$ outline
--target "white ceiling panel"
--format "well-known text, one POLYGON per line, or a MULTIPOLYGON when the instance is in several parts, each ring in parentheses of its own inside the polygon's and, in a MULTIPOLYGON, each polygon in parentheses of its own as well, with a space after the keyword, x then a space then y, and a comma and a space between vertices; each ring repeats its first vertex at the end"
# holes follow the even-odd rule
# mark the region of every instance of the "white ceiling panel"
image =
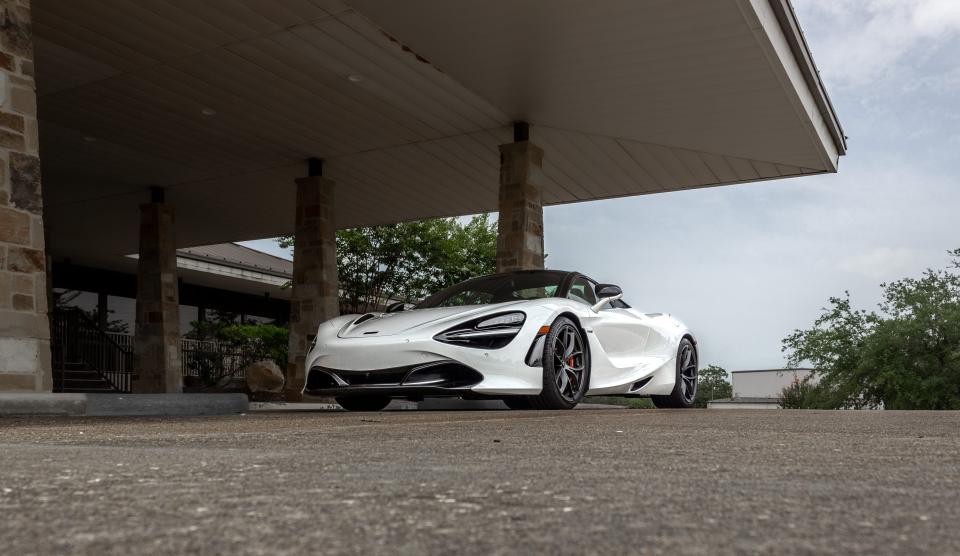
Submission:
POLYGON ((544 149, 543 196, 549 205, 833 171, 842 145, 827 148, 821 140, 825 123, 810 116, 811 93, 799 78, 800 61, 784 58, 796 45, 777 24, 776 0, 515 0, 511 1, 355 0, 91 0, 87 2, 33 0, 45 199, 52 246, 58 255, 90 260, 135 252, 138 210, 152 186, 164 186, 177 209, 177 232, 181 246, 260 238, 291 231, 295 180, 306 173, 306 158, 324 158, 326 175, 337 181, 337 224, 343 227, 496 210, 500 144, 512 141, 512 121, 530 121, 533 141, 544 149))

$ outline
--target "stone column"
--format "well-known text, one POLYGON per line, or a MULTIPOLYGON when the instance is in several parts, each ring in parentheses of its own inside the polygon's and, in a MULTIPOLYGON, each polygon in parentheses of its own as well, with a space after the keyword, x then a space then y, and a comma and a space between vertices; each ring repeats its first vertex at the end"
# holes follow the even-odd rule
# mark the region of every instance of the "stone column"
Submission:
POLYGON ((182 391, 182 376, 180 351, 179 306, 173 207, 164 203, 155 196, 154 202, 141 204, 135 337, 134 354, 135 359, 133 389, 134 393, 176 393, 182 391))
POLYGON ((540 269, 544 268, 543 225, 543 216, 541 191, 543 150, 529 141, 525 125, 518 124, 514 142, 500 146, 501 159, 497 254, 497 270, 501 272, 531 269, 540 269))
POLYGON ((28 0, 12 1, 0 1, 0 391, 48 392, 52 390, 50 339, 46 285, 47 260, 45 250, 38 137, 37 108, 35 88, 30 4, 28 0))
POLYGON ((289 401, 300 401, 306 375, 305 357, 321 323, 339 315, 338 294, 338 275, 336 255, 336 231, 334 215, 334 199, 335 183, 318 175, 296 180, 297 189, 294 243, 293 276, 290 307, 288 365, 286 372, 285 398, 289 401))

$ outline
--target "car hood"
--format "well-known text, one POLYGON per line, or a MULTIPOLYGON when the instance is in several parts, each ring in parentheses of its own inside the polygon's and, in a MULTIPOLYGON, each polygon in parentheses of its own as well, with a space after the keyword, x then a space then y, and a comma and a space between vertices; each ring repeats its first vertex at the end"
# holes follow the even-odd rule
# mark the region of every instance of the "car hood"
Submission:
POLYGON ((498 304, 418 309, 393 313, 368 313, 364 315, 359 315, 339 331, 338 338, 363 338, 391 336, 411 332, 422 326, 458 322, 464 318, 483 314, 492 310, 497 310, 522 303, 524 301, 513 301, 498 304))

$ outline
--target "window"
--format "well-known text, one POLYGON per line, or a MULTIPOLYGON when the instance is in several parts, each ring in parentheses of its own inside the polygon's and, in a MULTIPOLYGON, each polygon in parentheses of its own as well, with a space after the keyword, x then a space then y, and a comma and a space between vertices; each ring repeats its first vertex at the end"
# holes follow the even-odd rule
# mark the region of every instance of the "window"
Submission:
POLYGON ((598 302, 595 294, 593 285, 584 278, 579 276, 572 284, 568 294, 568 298, 580 301, 592 306, 598 302))
POLYGON ((555 295, 566 274, 554 271, 537 271, 500 274, 473 279, 450 287, 429 297, 420 303, 417 308, 464 306, 489 304, 520 300, 539 299, 555 295))

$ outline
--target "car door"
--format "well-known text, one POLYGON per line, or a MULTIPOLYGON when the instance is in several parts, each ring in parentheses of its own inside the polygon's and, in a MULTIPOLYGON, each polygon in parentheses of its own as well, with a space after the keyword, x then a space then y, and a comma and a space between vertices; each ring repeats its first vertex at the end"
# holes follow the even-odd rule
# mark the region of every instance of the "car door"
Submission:
MULTIPOLYGON (((633 366, 645 351, 650 333, 650 328, 647 324, 648 319, 641 313, 632 309, 625 303, 606 304, 599 312, 587 316, 584 323, 594 335, 613 365, 619 368, 633 366)), ((583 276, 576 278, 571 285, 568 297, 593 306, 599 301, 595 293, 597 283, 583 276)))

